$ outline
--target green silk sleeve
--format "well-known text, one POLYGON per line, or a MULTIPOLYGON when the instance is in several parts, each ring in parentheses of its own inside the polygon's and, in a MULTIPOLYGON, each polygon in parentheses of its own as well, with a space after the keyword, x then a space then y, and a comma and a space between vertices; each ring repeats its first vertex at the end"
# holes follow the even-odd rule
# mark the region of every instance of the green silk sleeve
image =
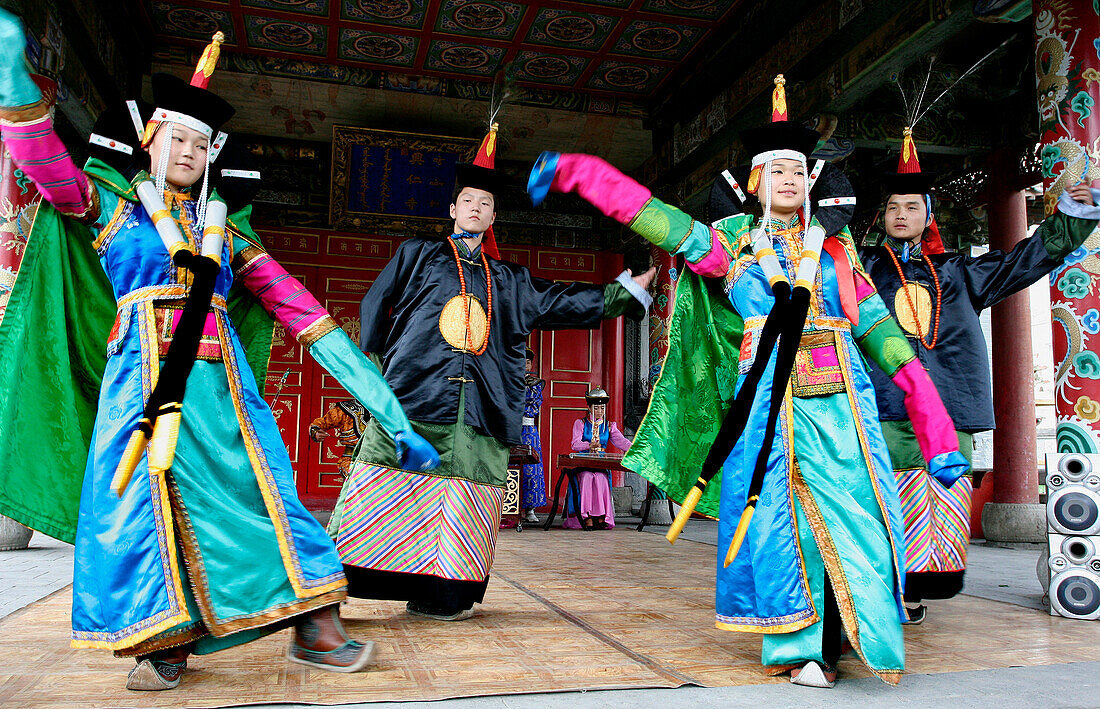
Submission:
MULTIPOLYGON (((681 503, 698 478, 702 464, 713 443, 735 393, 739 350, 744 328, 743 320, 713 279, 705 279, 685 268, 677 280, 668 338, 668 351, 652 393, 646 414, 623 461, 625 467, 638 473, 681 503)), ((701 514, 718 517, 720 485, 720 472, 706 490, 696 509, 701 514)))
POLYGON ((628 225, 630 229, 662 249, 674 254, 683 254, 687 260, 693 263, 700 261, 711 251, 713 243, 712 233, 709 226, 693 219, 686 213, 652 196, 628 225))
POLYGON ((604 285, 604 304, 603 319, 612 319, 624 315, 639 321, 645 314, 645 310, 641 303, 622 285, 616 281, 604 285))
POLYGON ((1045 248, 1050 257, 1059 261, 1064 260, 1069 253, 1080 247, 1096 227, 1094 220, 1075 217, 1064 214, 1060 211, 1056 211, 1041 222, 1036 232, 1043 242, 1045 248))
MULTIPOLYGON (((892 378, 901 367, 915 359, 916 355, 900 327, 877 292, 870 288, 859 301, 859 325, 853 326, 852 335, 863 354, 871 360, 892 378)), ((857 275, 856 279, 864 279, 863 275, 857 275)))

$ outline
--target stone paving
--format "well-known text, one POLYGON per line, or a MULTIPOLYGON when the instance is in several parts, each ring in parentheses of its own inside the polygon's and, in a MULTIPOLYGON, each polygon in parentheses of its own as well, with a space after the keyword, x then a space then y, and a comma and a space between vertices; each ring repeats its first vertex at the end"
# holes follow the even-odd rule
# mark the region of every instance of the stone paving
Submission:
MULTIPOLYGON (((861 706, 892 707, 909 706, 994 707, 1001 709, 1020 707, 1100 707, 1100 661, 1080 662, 1081 657, 1056 658, 1057 662, 1027 666, 1030 648, 1025 641, 1008 647, 987 648, 994 652, 1019 651, 1021 664, 968 671, 906 674, 900 687, 891 688, 870 677, 850 677, 829 692, 810 690, 772 682, 735 687, 709 687, 687 686, 676 689, 635 689, 484 696, 431 702, 429 709, 530 709, 568 705, 573 708, 678 706, 707 707, 768 706, 834 706, 845 703, 861 706)), ((971 545, 969 569, 963 595, 1005 603, 1005 619, 1012 615, 1012 606, 1047 611, 1046 600, 1035 573, 1039 549, 1002 549, 978 540, 971 545)), ((0 619, 54 593, 71 584, 73 556, 71 546, 36 533, 28 550, 0 553, 0 619)), ((692 521, 681 538, 714 546, 717 525, 704 521, 692 521)), ((1077 633, 1095 628, 1096 646, 1100 648, 1100 624, 1052 619, 1077 633)), ((973 640, 973 657, 982 657, 981 631, 973 640)), ((396 703, 340 704, 344 707, 360 706, 384 709, 396 703)), ((984 620, 994 635, 999 620, 995 615, 984 620)), ((652 526, 645 531, 662 536, 666 529, 652 526)), ((524 537, 544 534, 534 530, 522 533, 524 537)), ((564 538, 555 534, 544 540, 557 542, 564 538)), ((70 706, 97 706, 94 701, 70 706)), ((632 523, 629 518, 622 520, 624 528, 632 523)), ((280 707, 306 705, 279 703, 280 707)), ((967 602, 961 597, 955 601, 947 604, 967 602)))
POLYGON ((72 582, 73 568, 73 549, 72 545, 53 539, 36 531, 27 549, 0 552, 0 619, 67 586, 72 582))

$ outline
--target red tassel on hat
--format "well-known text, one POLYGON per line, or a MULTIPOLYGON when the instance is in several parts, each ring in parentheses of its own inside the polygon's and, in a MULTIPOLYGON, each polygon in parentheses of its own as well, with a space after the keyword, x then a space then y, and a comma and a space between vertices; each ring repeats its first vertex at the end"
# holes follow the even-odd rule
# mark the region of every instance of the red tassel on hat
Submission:
POLYGON ((903 135, 903 141, 897 172, 904 174, 921 172, 915 143, 912 137, 912 128, 907 126, 904 130, 903 135))
MULTIPOLYGON (((903 132, 903 142, 897 170, 899 174, 921 173, 917 150, 912 135, 912 128, 907 126, 903 132)), ((941 254, 945 252, 941 236, 934 217, 927 227, 922 240, 922 251, 927 254, 941 254)), ((930 209, 931 205, 925 205, 930 209)))
MULTIPOLYGON (((493 123, 480 145, 473 161, 474 165, 490 169, 495 169, 496 140, 499 124, 493 123)), ((482 252, 499 261, 501 259, 491 224, 484 234, 482 242, 482 252)))

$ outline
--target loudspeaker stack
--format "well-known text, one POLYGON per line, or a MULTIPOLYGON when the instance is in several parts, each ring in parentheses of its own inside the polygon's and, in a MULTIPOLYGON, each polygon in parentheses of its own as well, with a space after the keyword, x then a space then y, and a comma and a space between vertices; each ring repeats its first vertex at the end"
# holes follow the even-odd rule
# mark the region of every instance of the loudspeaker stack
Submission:
POLYGON ((1100 455, 1068 454, 1049 454, 1047 458, 1047 511, 1050 578, 1049 592, 1051 615, 1093 621, 1100 618, 1100 455))

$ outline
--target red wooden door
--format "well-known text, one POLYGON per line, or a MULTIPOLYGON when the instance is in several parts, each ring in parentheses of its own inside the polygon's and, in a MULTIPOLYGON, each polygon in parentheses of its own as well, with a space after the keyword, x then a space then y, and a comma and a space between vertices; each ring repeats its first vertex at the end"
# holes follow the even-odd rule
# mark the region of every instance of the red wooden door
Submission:
MULTIPOLYGON (((547 381, 539 424, 544 469, 551 498, 558 474, 557 455, 571 452, 572 427, 575 420, 584 416, 586 409, 584 395, 592 385, 603 385, 611 395, 614 406, 609 408, 608 415, 621 418, 622 381, 621 352, 623 344, 620 323, 605 322, 601 328, 592 330, 535 331, 529 339, 541 377, 547 381), (608 371, 608 355, 613 351, 618 353, 618 373, 608 371)), ((502 256, 529 266, 534 276, 556 280, 595 283, 609 282, 623 268, 621 255, 589 251, 561 250, 533 247, 528 249, 525 260, 513 255, 509 249, 502 250, 502 256)))
MULTIPOLYGON (((532 333, 528 340, 536 354, 541 378, 547 379, 540 425, 548 490, 552 490, 557 454, 570 452, 572 422, 585 411, 583 396, 592 383, 603 384, 613 399, 608 414, 614 420, 621 419, 622 365, 622 322, 605 322, 600 329, 532 333)), ((298 494, 311 508, 331 507, 341 487, 336 465, 342 448, 330 437, 318 444, 308 437, 309 422, 324 413, 329 405, 350 395, 304 351, 281 327, 277 325, 265 392, 274 412, 295 469, 298 494), (273 398, 284 372, 290 372, 277 401, 273 398)), ((359 340, 359 302, 389 259, 400 240, 388 237, 338 234, 330 231, 274 232, 264 230, 262 236, 274 258, 311 291, 355 342, 359 340)), ((529 267, 536 276, 558 280, 604 283, 621 271, 622 257, 617 254, 533 247, 503 247, 502 257, 529 267)))
MULTIPOLYGON (((282 396, 272 405, 294 466, 299 496, 311 507, 330 507, 338 495, 341 484, 337 463, 344 448, 331 435, 318 443, 308 437, 309 424, 336 402, 351 397, 337 381, 310 358, 293 340, 287 341, 281 327, 277 326, 266 391, 270 402, 284 372, 289 366, 291 373, 282 396)), ((396 242, 393 238, 335 234, 331 232, 282 233, 265 231, 263 237, 274 257, 317 298, 354 342, 359 342, 359 302, 392 255, 396 242)))
MULTIPOLYGON (((305 404, 313 399, 313 377, 316 366, 282 325, 276 323, 274 332, 265 390, 265 397, 277 422, 291 461, 300 495, 307 491, 304 458, 308 453, 308 427, 311 419, 307 416, 305 404)), ((267 235, 266 243, 278 250, 300 249, 303 257, 315 256, 319 238, 315 235, 267 235)), ((308 288, 313 284, 317 268, 279 259, 288 272, 299 280, 308 288)))

